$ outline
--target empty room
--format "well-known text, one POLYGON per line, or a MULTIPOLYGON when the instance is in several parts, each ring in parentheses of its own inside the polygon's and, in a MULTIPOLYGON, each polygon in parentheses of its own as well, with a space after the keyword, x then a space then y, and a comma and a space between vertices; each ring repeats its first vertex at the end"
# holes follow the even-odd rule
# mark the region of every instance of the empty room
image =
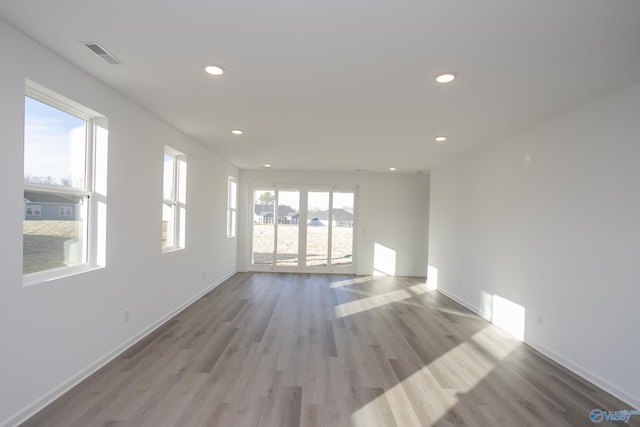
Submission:
POLYGON ((3 0, 0 4, 0 176, 3 205, 0 221, 0 427, 30 426, 328 426, 640 426, 640 289, 637 269, 640 251, 640 2, 629 0, 505 1, 254 1, 107 2, 3 0))

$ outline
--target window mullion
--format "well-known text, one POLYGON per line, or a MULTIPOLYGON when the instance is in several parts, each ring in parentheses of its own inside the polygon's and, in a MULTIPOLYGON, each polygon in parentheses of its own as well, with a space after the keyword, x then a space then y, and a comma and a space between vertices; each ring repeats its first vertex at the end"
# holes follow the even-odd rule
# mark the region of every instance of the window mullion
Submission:
POLYGON ((95 129, 94 128, 95 124, 94 120, 88 120, 86 127, 86 134, 85 141, 86 139, 85 150, 85 175, 84 190, 89 192, 93 191, 94 173, 94 162, 93 149, 94 143, 95 129))
POLYGON ((180 177, 180 158, 176 155, 174 158, 174 167, 173 176, 174 174, 173 193, 172 195, 173 199, 174 229, 174 248, 180 247, 179 239, 180 237, 181 222, 180 213, 181 211, 179 207, 180 177))

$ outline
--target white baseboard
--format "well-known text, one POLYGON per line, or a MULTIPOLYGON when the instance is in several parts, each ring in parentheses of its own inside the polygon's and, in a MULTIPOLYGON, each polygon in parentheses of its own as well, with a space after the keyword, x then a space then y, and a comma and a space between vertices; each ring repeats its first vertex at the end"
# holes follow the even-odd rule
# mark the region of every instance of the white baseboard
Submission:
POLYGON ((529 341, 524 342, 532 348, 570 371, 592 383, 630 406, 623 408, 598 408, 612 411, 626 409, 636 409, 640 408, 640 400, 625 391, 620 389, 597 375, 578 365, 558 354, 537 343, 529 341))
MULTIPOLYGON (((524 343, 534 350, 540 353, 566 369, 597 386, 630 406, 626 408, 599 408, 609 410, 634 409, 640 409, 640 399, 617 387, 593 373, 568 359, 537 343, 527 340, 525 335, 524 343)), ((482 313, 479 308, 461 299, 447 290, 438 288, 437 291, 442 294, 460 304, 474 313, 487 320, 491 321, 491 313, 482 313)))
POLYGON ((144 338, 170 319, 198 300, 207 293, 236 274, 235 270, 210 285, 193 297, 150 325, 134 336, 72 377, 62 383, 36 400, 17 413, 0 423, 0 427, 4 427, 17 426, 22 423, 84 380, 144 338))
POLYGON ((464 307, 483 318, 491 322, 491 314, 482 312, 479 308, 461 299, 454 294, 446 290, 440 288, 436 288, 438 292, 453 300, 464 307))

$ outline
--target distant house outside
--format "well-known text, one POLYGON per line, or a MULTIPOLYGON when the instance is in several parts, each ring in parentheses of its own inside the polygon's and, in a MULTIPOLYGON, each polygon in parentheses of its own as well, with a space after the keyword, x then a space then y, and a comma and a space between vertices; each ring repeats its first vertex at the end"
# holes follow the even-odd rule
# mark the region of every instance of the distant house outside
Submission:
POLYGON ((78 206, 81 199, 76 196, 34 192, 28 191, 24 191, 24 220, 66 220, 73 221, 78 219, 78 206))
MULTIPOLYGON (((254 224, 274 224, 274 205, 270 204, 256 204, 254 207, 254 224)), ((353 227, 354 223, 353 214, 345 209, 333 209, 333 214, 332 227, 353 227)), ((278 224, 298 224, 300 219, 299 213, 287 205, 280 205, 278 208, 278 224)), ((329 222, 329 210, 315 212, 309 212, 309 219, 319 221, 323 226, 328 226, 329 222)), ((320 225, 315 223, 308 225, 320 225)))
MULTIPOLYGON (((332 224, 333 227, 353 227, 354 222, 352 213, 347 211, 343 209, 333 209, 333 213, 332 224)), ((325 225, 328 225, 329 221, 329 210, 319 212, 315 212, 313 215, 321 222, 325 225)))
POLYGON ((309 226, 320 226, 324 227, 325 225, 324 223, 320 221, 317 217, 313 217, 315 218, 310 219, 307 224, 309 226))
MULTIPOLYGON (((259 224, 274 224, 274 206, 272 205, 256 204, 254 208, 254 223, 259 224)), ((285 205, 280 205, 278 208, 278 224, 297 224, 299 221, 299 214, 289 206, 285 205)))

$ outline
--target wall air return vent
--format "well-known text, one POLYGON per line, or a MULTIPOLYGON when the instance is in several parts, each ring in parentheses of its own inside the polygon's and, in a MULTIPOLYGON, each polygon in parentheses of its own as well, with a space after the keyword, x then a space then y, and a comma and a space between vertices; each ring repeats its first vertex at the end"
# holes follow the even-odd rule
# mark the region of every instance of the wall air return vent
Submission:
POLYGON ((84 45, 101 58, 106 62, 110 64, 115 65, 122 64, 122 62, 116 58, 105 49, 96 42, 82 42, 84 45))

